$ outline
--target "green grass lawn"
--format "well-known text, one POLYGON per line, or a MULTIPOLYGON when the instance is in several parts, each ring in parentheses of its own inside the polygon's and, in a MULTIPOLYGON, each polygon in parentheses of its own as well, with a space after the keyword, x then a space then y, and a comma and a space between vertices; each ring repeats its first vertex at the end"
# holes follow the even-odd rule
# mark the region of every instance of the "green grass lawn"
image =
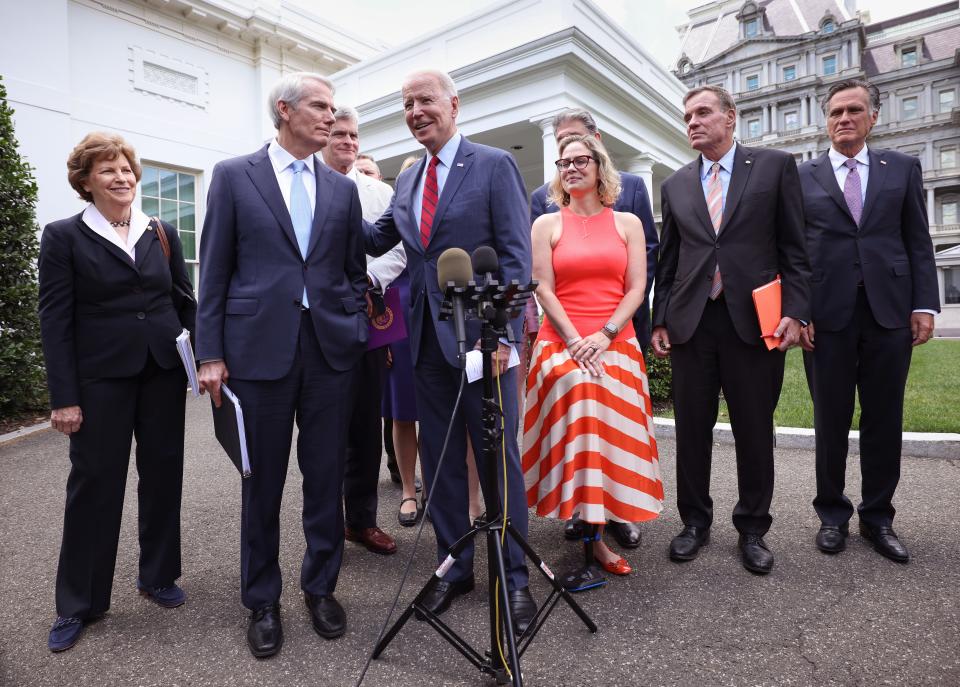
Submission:
MULTIPOLYGON (((920 432, 960 432, 960 341, 935 339, 914 350, 906 391, 904 410, 904 430, 920 432)), ((776 425, 787 427, 813 427, 812 404, 805 378, 801 351, 795 348, 788 352, 783 387, 775 417, 776 425)), ((721 400, 720 422, 730 422, 726 406, 721 400)), ((853 425, 854 430, 859 428, 859 403, 856 404, 853 425)), ((672 408, 662 414, 672 417, 672 408)))

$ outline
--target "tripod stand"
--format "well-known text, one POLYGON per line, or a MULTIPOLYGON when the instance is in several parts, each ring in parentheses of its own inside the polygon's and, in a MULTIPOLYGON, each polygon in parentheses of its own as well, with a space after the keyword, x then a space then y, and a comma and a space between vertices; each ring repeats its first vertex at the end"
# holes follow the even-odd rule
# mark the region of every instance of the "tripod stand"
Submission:
MULTIPOLYGON (((447 286, 448 299, 457 298, 470 303, 465 312, 481 320, 481 351, 483 363, 482 410, 483 441, 482 449, 486 464, 486 474, 482 476, 485 513, 470 530, 452 545, 445 560, 375 647, 372 658, 378 657, 415 612, 481 672, 492 676, 498 684, 522 685, 520 658, 560 599, 566 602, 591 632, 596 632, 597 626, 578 605, 544 562, 502 512, 499 498, 497 460, 503 436, 501 425, 502 412, 495 399, 492 358, 501 336, 511 337, 511 328, 506 326, 511 314, 519 314, 536 285, 519 286, 516 282, 503 286, 489 279, 482 288, 471 282, 466 286, 447 286), (488 569, 488 601, 490 649, 483 655, 422 604, 467 545, 480 533, 486 534, 488 569), (507 535, 515 542, 550 584, 553 590, 537 611, 528 627, 520 637, 515 636, 510 608, 504 554, 504 539, 507 535)), ((450 318, 454 308, 444 307, 440 319, 450 318)))

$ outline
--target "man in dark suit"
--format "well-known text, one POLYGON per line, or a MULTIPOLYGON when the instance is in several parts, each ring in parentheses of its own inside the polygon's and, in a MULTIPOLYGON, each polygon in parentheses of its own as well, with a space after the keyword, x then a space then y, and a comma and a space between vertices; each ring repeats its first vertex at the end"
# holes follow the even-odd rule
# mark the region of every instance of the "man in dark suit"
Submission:
POLYGON ((652 347, 658 357, 672 356, 674 405, 676 420, 678 509, 685 528, 671 541, 670 556, 675 561, 692 560, 708 540, 714 512, 709 491, 713 428, 717 420, 720 390, 728 405, 735 438, 739 499, 732 513, 744 567, 761 575, 771 571, 775 559, 763 540, 772 520, 769 511, 773 490, 773 414, 779 398, 784 368, 784 352, 798 341, 802 322, 809 321, 809 269, 803 237, 803 213, 793 156, 774 149, 749 149, 733 141, 736 107, 729 93, 713 85, 691 89, 683 98, 689 143, 702 155, 664 182, 661 195, 663 226, 653 314, 652 347), (778 276, 782 277, 782 318, 774 334, 782 338, 775 350, 768 350, 762 339, 751 291, 778 276))
MULTIPOLYGON (((411 298, 407 323, 415 370, 415 390, 420 423, 420 455, 426 485, 437 483, 429 509, 438 544, 438 561, 445 560, 449 547, 469 529, 467 476, 465 461, 467 430, 474 448, 482 446, 481 382, 466 386, 457 416, 453 418, 450 442, 441 473, 436 470, 462 375, 457 363, 457 342, 452 321, 438 321, 443 294, 437 282, 437 260, 444 251, 454 246, 470 252, 480 246, 492 246, 498 253, 501 279, 529 283, 531 266, 530 236, 525 189, 515 161, 507 152, 470 142, 456 130, 459 101, 453 80, 443 72, 427 71, 413 74, 403 82, 402 93, 406 122, 413 136, 427 149, 424 159, 398 176, 392 204, 374 225, 365 225, 367 253, 379 256, 402 240, 407 255, 411 298)), ((519 458, 516 368, 507 369, 510 347, 502 342, 495 361, 499 367, 507 467, 508 513, 515 527, 526 537, 528 519, 525 492, 519 458)), ((537 609, 528 589, 528 574, 521 549, 509 539, 506 552, 509 593, 515 628, 522 633, 537 609)), ((437 614, 444 611, 455 597, 474 589, 472 544, 464 551, 424 603, 437 614)), ((479 340, 480 324, 472 319, 466 326, 468 347, 479 340)), ((486 475, 481 452, 477 451, 480 476, 486 475)), ((521 322, 517 319, 511 323, 519 339, 521 322)))
POLYGON ((879 114, 880 96, 876 86, 861 80, 845 80, 831 86, 824 104, 831 150, 799 167, 805 209, 807 242, 812 268, 812 322, 801 336, 808 382, 814 403, 816 438, 816 497, 812 503, 822 523, 815 543, 825 554, 844 551, 853 505, 844 494, 848 436, 854 409, 855 390, 859 390, 861 409, 860 432, 862 501, 858 508, 860 532, 882 555, 899 562, 908 563, 910 555, 891 527, 895 511, 891 502, 899 480, 904 391, 913 348, 931 338, 939 300, 935 263, 924 202, 920 161, 910 155, 866 147, 866 140, 879 114))
POLYGON ((279 512, 295 420, 299 428, 297 455, 303 478, 303 524, 306 546, 300 581, 316 632, 328 639, 344 634, 346 613, 333 596, 343 551, 342 481, 355 366, 364 353, 368 327, 365 298, 367 284, 358 193, 355 183, 322 164, 313 155, 325 145, 334 120, 333 87, 324 76, 297 72, 281 79, 270 94, 271 113, 278 132, 276 139, 255 153, 218 163, 212 177, 203 232, 197 344, 201 383, 219 406, 221 382, 227 382, 242 402, 253 477, 242 481, 241 586, 243 604, 252 611, 248 632, 249 647, 256 657, 275 655, 284 640, 280 619, 279 512))
MULTIPOLYGON (((638 176, 620 171, 621 192, 614 207, 616 211, 632 213, 641 220, 644 230, 647 259, 647 280, 643 303, 633 316, 633 323, 641 349, 646 350, 650 339, 650 317, 649 294, 656 270, 659 239, 654 221, 650 198, 643 180, 638 176)), ((557 145, 564 138, 574 135, 592 135, 601 141, 601 134, 591 113, 581 109, 569 109, 560 112, 554 117, 552 125, 557 145)), ((608 521, 605 531, 612 535, 623 548, 637 548, 641 541, 641 530, 636 524, 608 521)), ((557 206, 547 200, 549 184, 544 184, 533 192, 530 197, 531 215, 531 224, 542 214, 559 211, 557 206)), ((565 529, 565 538, 575 540, 583 536, 581 521, 576 516, 567 522, 565 529)))

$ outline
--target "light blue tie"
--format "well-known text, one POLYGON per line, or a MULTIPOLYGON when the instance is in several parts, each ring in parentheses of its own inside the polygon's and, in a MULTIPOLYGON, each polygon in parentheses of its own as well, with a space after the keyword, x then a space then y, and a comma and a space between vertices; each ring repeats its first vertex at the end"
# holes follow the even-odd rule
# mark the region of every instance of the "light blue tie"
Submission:
MULTIPOLYGON (((294 171, 290 194, 290 214, 301 255, 305 260, 308 249, 313 217, 313 213, 304 183, 302 174, 307 167, 302 160, 296 160, 291 164, 294 171)), ((302 306, 305 308, 310 307, 305 286, 302 298, 302 306)))

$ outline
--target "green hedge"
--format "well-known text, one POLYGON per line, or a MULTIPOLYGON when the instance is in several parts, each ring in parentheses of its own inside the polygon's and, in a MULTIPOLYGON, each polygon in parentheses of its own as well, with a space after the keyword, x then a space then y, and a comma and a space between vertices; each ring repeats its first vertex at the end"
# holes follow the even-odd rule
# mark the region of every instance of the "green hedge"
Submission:
POLYGON ((21 160, 12 120, 13 110, 8 106, 6 89, 0 76, 0 420, 43 409, 48 404, 38 318, 38 291, 36 265, 39 250, 35 214, 37 188, 30 165, 21 160))

